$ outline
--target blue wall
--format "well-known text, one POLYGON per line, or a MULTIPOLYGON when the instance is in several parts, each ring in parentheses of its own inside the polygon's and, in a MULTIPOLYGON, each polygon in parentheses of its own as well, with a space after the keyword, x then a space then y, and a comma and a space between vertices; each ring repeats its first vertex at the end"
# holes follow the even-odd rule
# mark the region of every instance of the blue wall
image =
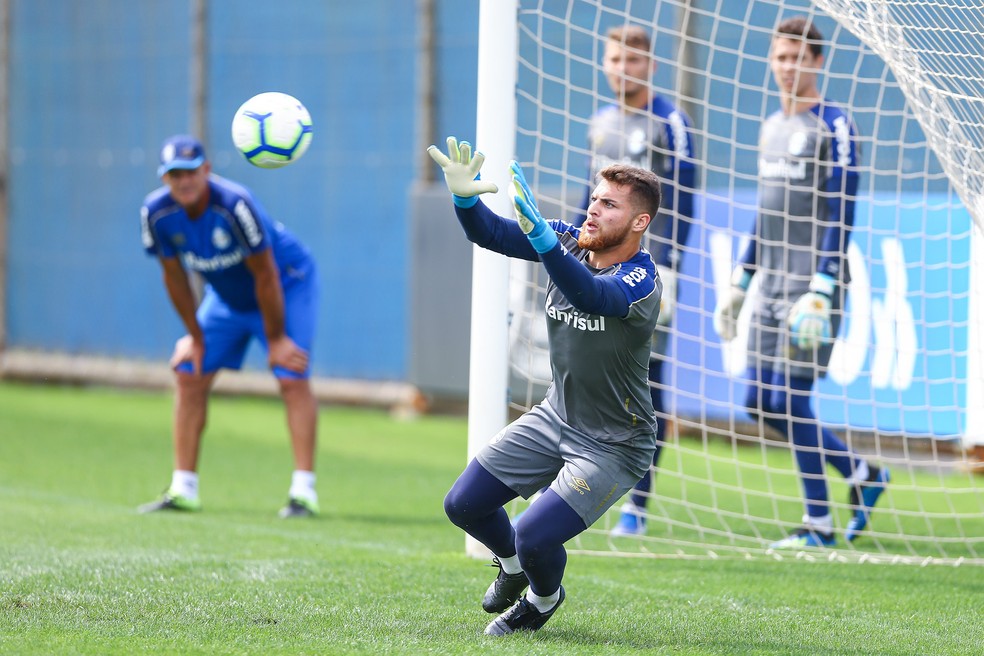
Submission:
MULTIPOLYGON (((320 261, 323 297, 314 363, 318 376, 405 380, 408 363, 408 191, 419 172, 416 3, 379 0, 346 3, 300 0, 284 3, 213 0, 209 2, 207 147, 216 172, 250 186, 268 209, 311 247, 320 261), (237 107, 252 94, 269 90, 285 91, 301 99, 312 113, 316 137, 302 160, 281 170, 260 170, 249 165, 232 149, 228 125, 237 107)), ((141 252, 138 215, 143 196, 160 183, 155 174, 159 144, 169 134, 190 131, 191 2, 137 3, 129 1, 11 0, 11 153, 7 326, 8 347, 164 360, 182 329, 162 288, 159 265, 141 252)), ((477 3, 438 2, 438 134, 474 131, 477 3)), ((256 353, 250 362, 263 365, 256 353)))
MULTIPOLYGON (((960 436, 966 428, 966 385, 970 265, 971 219, 966 210, 946 210, 956 199, 930 195, 927 205, 941 209, 923 212, 921 196, 907 196, 897 205, 886 205, 882 197, 859 197, 849 259, 852 274, 846 319, 840 330, 828 377, 817 384, 817 413, 828 425, 909 435, 960 436)), ((744 346, 747 333, 742 327, 732 345, 723 349, 713 329, 715 290, 727 285, 740 242, 735 236, 749 230, 755 215, 747 209, 755 201, 754 191, 742 191, 735 200, 731 213, 718 201, 708 201, 702 209, 703 220, 690 234, 691 253, 683 260, 679 289, 680 305, 674 320, 673 358, 666 375, 676 411, 683 416, 725 420, 744 404, 744 346)))

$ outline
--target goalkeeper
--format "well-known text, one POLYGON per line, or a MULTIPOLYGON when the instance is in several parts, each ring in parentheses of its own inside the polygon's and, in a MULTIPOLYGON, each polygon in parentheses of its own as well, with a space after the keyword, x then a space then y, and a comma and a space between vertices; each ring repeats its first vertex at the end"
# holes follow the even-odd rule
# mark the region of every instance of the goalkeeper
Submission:
MULTIPOLYGON (((694 194, 696 172, 691 134, 692 122, 686 113, 662 96, 654 94, 650 82, 658 64, 652 54, 652 40, 648 31, 638 26, 617 26, 607 32, 603 60, 603 69, 616 102, 603 107, 591 117, 589 130, 590 168, 592 181, 602 168, 614 163, 626 163, 653 171, 660 178, 662 195, 661 210, 654 216, 649 229, 650 246, 663 287, 659 317, 652 341, 652 352, 649 362, 650 393, 658 421, 657 444, 652 466, 636 485, 623 507, 618 522, 612 531, 612 535, 640 535, 646 532, 645 509, 669 420, 664 408, 664 360, 668 357, 670 327, 674 313, 677 295, 676 279, 694 215, 694 194)), ((592 191, 589 187, 582 207, 588 208, 592 191)))
POLYGON ((806 504, 801 528, 770 546, 777 549, 832 546, 836 543, 823 465, 831 465, 849 481, 852 514, 843 535, 852 542, 868 524, 870 513, 889 479, 889 470, 875 466, 853 452, 834 433, 820 425, 811 407, 815 379, 825 373, 841 317, 848 277, 846 256, 859 180, 857 130, 844 110, 821 97, 816 78, 824 60, 821 33, 802 16, 784 20, 774 33, 769 60, 779 90, 782 108, 764 121, 759 138, 759 209, 755 228, 734 272, 730 291, 718 300, 714 318, 715 331, 726 341, 736 337, 736 320, 753 275, 759 280, 759 295, 754 306, 747 342, 748 357, 746 409, 752 417, 779 431, 792 442, 806 504))
POLYGON ((582 227, 542 219, 518 163, 511 166, 515 221, 496 215, 479 200, 479 194, 497 192, 496 186, 477 177, 485 157, 449 137, 447 156, 432 145, 427 151, 441 167, 466 238, 482 247, 512 257, 542 262, 550 278, 545 300, 552 378, 545 400, 500 432, 471 461, 449 491, 443 504, 450 520, 493 552, 500 570, 483 598, 483 609, 499 615, 484 630, 489 636, 538 630, 564 601, 563 577, 567 558, 563 544, 585 530, 640 479, 653 460, 656 424, 647 381, 650 341, 657 319, 662 288, 656 276, 654 260, 640 244, 660 204, 660 181, 648 170, 618 164, 602 170, 582 227), (513 526, 503 506, 518 496, 529 497, 548 484, 547 488, 513 526))

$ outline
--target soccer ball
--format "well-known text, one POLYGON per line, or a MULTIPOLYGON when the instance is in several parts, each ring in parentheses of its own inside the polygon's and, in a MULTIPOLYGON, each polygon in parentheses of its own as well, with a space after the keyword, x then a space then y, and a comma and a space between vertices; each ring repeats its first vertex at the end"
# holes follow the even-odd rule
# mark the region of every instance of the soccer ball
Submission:
POLYGON ((298 159, 306 152, 312 138, 312 121, 309 113, 302 103, 288 94, 277 92, 265 92, 250 98, 235 112, 231 128, 233 142, 249 163, 262 168, 280 168, 298 159))

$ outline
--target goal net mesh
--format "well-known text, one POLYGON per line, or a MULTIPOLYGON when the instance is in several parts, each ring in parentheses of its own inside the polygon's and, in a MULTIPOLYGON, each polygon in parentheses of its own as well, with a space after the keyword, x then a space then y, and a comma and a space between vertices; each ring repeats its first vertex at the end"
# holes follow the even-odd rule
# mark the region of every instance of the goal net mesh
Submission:
MULTIPOLYGON (((648 529, 641 537, 611 537, 620 503, 568 547, 595 554, 692 557, 790 557, 770 550, 768 545, 799 526, 803 510, 801 487, 790 443, 747 418, 742 405, 743 338, 724 346, 711 327, 716 294, 726 287, 740 240, 749 232, 756 210, 758 129, 765 117, 780 107, 767 58, 777 22, 796 14, 809 16, 827 40, 820 92, 849 111, 859 130, 861 179, 848 257, 852 275, 846 311, 827 378, 817 382, 815 410, 823 423, 872 462, 889 467, 893 477, 863 537, 849 544, 842 533, 852 511, 847 483, 828 467, 828 480, 838 546, 798 557, 905 562, 984 563, 984 477, 975 472, 981 392, 976 295, 984 291, 975 281, 976 228, 984 218, 981 175, 984 170, 984 63, 979 45, 984 34, 984 15, 977 3, 956 1, 748 0, 521 0, 518 15, 517 154, 546 216, 571 219, 582 211, 591 153, 587 135, 591 115, 614 100, 600 66, 608 28, 638 24, 652 32, 657 65, 652 88, 684 109, 694 122, 697 210, 679 273, 679 296, 663 383, 669 429, 646 510, 648 529)), ((510 290, 510 400, 517 413, 541 401, 550 376, 543 311, 545 276, 541 266, 513 263, 510 290)), ((748 329, 745 311, 739 330, 748 329)))

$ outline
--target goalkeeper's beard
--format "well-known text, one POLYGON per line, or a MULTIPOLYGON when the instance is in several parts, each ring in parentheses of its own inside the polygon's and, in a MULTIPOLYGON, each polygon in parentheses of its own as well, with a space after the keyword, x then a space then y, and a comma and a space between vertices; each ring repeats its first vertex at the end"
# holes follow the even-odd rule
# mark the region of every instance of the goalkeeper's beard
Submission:
POLYGON ((578 237, 578 246, 583 249, 594 252, 603 251, 616 247, 621 246, 624 242, 631 229, 631 225, 627 225, 617 231, 609 232, 604 232, 600 231, 595 234, 587 234, 582 230, 578 237))

